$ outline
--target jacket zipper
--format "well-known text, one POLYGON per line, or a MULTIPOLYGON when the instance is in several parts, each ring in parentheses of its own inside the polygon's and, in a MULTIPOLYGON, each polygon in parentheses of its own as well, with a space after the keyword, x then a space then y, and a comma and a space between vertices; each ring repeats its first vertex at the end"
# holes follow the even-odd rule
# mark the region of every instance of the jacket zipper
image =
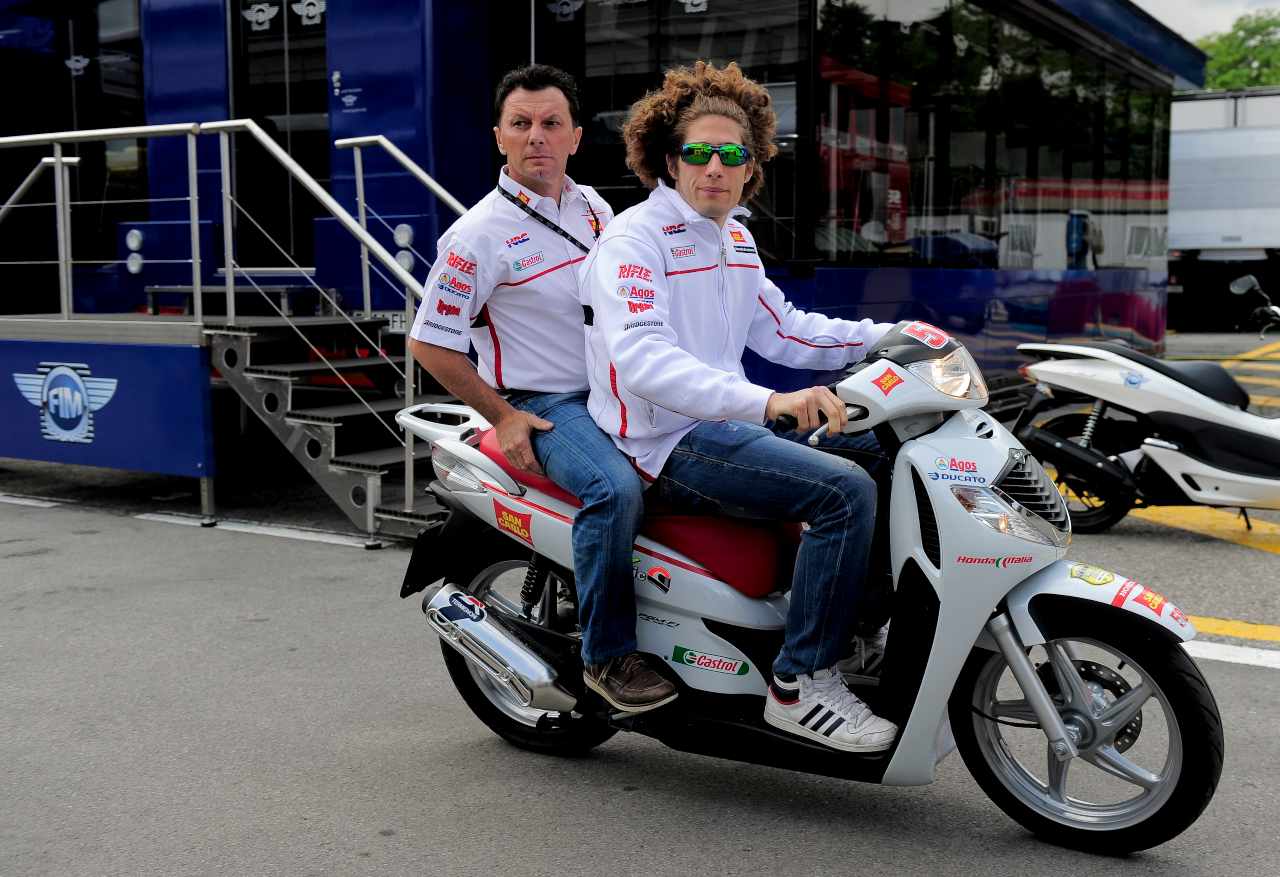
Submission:
POLYGON ((725 329, 721 352, 722 361, 727 352, 731 333, 726 297, 727 257, 723 238, 724 230, 719 228, 719 255, 718 286, 719 300, 725 329))

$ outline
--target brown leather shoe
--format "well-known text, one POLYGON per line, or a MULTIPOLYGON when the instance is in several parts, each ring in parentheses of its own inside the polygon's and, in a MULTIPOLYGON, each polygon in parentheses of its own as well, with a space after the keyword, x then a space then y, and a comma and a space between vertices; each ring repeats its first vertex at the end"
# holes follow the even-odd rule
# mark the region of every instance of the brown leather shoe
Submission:
POLYGON ((624 656, 611 659, 602 664, 585 666, 583 675, 586 685, 597 693, 616 709, 632 714, 648 711, 673 701, 678 695, 675 685, 650 667, 646 656, 638 652, 633 652, 624 656))

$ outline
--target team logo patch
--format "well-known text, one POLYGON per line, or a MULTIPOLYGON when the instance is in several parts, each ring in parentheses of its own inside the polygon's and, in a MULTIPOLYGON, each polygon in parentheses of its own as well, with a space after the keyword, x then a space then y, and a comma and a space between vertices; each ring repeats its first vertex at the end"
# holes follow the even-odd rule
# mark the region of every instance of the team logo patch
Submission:
POLYGON ((664 568, 660 566, 652 566, 647 571, 645 575, 645 579, 664 593, 668 593, 670 591, 672 580, 670 573, 664 568))
POLYGON ((898 386, 905 380, 890 368, 887 368, 879 377, 875 378, 873 382, 881 391, 886 397, 898 386))
POLYGON ((1162 595, 1149 589, 1145 589, 1134 598, 1134 602, 1141 604, 1152 611, 1155 616, 1160 617, 1167 602, 1166 598, 1162 595))
POLYGON ((674 647, 672 662, 705 670, 737 676, 747 675, 750 669, 748 662, 724 657, 691 649, 678 645, 674 647))
POLYGON ((1097 567, 1077 562, 1070 567, 1070 576, 1094 586, 1105 586, 1115 581, 1115 574, 1097 567))
POLYGON ((653 289, 635 286, 619 286, 618 291, 619 297, 636 301, 653 301, 655 297, 655 293, 653 289))
POLYGON ((931 349, 941 349, 951 340, 949 336, 941 330, 927 323, 915 321, 903 328, 902 333, 919 341, 931 349))
POLYGON ((513 237, 509 238, 505 241, 506 248, 513 248, 528 242, 530 239, 528 233, 523 232, 513 237))
POLYGON ((531 530, 532 513, 522 513, 509 508, 494 499, 493 502, 496 521, 498 528, 515 536, 528 544, 532 545, 531 530))
POLYGON ((682 223, 677 224, 667 225, 662 228, 662 233, 667 236, 671 236, 686 233, 686 226, 682 223))
POLYGON ((463 258, 451 250, 447 256, 446 262, 450 268, 465 274, 474 275, 476 271, 476 262, 463 258))
POLYGON ((529 196, 524 192, 522 191, 517 194, 518 201, 519 199, 523 204, 528 205, 531 200, 529 196))
POLYGON ((460 315, 460 306, 452 305, 446 303, 441 299, 437 299, 436 310, 438 314, 445 316, 456 316, 460 315))
POLYGON ((594 234, 599 235, 604 228, 597 215, 590 213, 584 213, 583 217, 594 234))
POLYGON ((1112 606, 1119 607, 1123 605, 1136 587, 1140 592, 1143 586, 1131 579, 1127 579, 1118 590, 1111 602, 1112 606))
POLYGON ((512 270, 518 273, 540 264, 544 261, 544 256, 543 251, 538 251, 525 257, 512 261, 512 270))
POLYGON ((627 305, 630 313, 635 314, 641 313, 653 309, 653 304, 649 302, 639 301, 628 301, 627 305))
POLYGON ((742 232, 732 228, 729 233, 731 238, 735 243, 744 244, 747 242, 745 236, 742 232))
POLYGON ((940 470, 965 472, 968 473, 977 473, 977 462, 955 458, 938 457, 935 461, 936 468, 940 470))
POLYGON ((638 279, 644 282, 652 282, 652 271, 648 267, 636 264, 624 263, 619 266, 618 279, 638 279))
POLYGON ((41 362, 35 374, 14 373, 13 378, 21 395, 31 404, 41 410, 41 434, 46 440, 90 444, 94 438, 94 413, 105 407, 111 400, 116 392, 118 381, 112 378, 93 377, 88 364, 74 363, 41 362))
POLYGON ((463 299, 470 299, 472 291, 472 286, 468 283, 455 276, 447 274, 441 274, 438 279, 436 284, 438 289, 451 293, 463 299))
POLYGON ((696 254, 696 247, 692 245, 670 247, 670 253, 674 259, 682 259, 691 257, 696 254))

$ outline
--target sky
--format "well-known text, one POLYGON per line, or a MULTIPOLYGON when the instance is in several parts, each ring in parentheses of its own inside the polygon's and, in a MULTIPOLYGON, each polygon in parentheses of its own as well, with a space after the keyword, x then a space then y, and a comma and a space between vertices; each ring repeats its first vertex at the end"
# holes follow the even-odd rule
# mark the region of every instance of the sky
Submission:
POLYGON ((1236 18, 1247 13, 1261 11, 1265 9, 1280 10, 1280 0, 1130 0, 1136 5, 1188 40, 1194 41, 1210 34, 1229 31, 1236 18))

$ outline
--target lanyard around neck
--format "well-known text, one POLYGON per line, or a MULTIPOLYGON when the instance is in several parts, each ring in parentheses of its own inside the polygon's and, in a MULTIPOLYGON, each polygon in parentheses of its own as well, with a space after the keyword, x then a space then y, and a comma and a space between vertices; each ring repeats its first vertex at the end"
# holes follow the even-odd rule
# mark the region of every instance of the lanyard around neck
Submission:
MULTIPOLYGON (((567 240, 578 248, 584 253, 588 253, 591 249, 561 227, 532 209, 525 203, 513 194, 499 186, 497 190, 504 197, 535 220, 567 240)), ((594 239, 598 239, 601 225, 597 216, 588 199, 584 198, 593 220, 592 228, 594 239)))

